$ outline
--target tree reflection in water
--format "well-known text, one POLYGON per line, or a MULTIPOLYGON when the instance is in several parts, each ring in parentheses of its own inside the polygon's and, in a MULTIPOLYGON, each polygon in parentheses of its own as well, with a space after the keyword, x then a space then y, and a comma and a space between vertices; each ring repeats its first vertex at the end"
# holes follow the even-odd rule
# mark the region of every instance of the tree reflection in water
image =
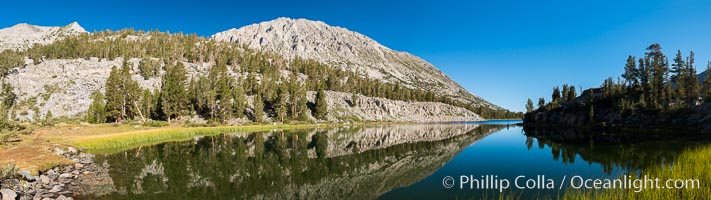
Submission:
POLYGON ((605 173, 610 174, 616 169, 632 172, 649 166, 671 164, 684 149, 696 146, 709 144, 708 139, 701 139, 699 135, 694 134, 665 132, 659 133, 603 132, 572 128, 556 128, 524 127, 524 131, 527 137, 525 142, 528 149, 533 148, 534 139, 539 149, 543 149, 546 145, 550 148, 554 160, 559 160, 564 163, 575 163, 576 156, 589 163, 598 163, 602 165, 605 173))
POLYGON ((395 188, 411 185, 425 178, 441 167, 460 151, 472 143, 502 128, 504 126, 468 124, 428 124, 422 125, 358 126, 340 128, 266 132, 246 134, 238 133, 199 138, 185 142, 174 142, 136 149, 110 155, 97 155, 96 163, 108 163, 109 174, 114 183, 109 194, 102 196, 83 196, 78 198, 98 199, 289 199, 373 199, 395 188))

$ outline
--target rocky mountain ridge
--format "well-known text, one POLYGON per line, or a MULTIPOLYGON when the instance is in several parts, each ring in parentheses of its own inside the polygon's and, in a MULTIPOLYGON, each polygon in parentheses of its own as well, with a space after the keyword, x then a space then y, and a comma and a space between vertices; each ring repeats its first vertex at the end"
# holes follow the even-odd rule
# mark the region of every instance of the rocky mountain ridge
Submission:
POLYGON ((48 44, 60 39, 65 36, 84 33, 88 32, 76 22, 73 22, 65 26, 40 26, 23 23, 18 24, 11 27, 0 29, 0 52, 8 49, 13 50, 22 50, 30 47, 36 44, 48 44))
POLYGON ((278 18, 274 20, 232 29, 214 34, 211 38, 215 40, 238 43, 245 45, 250 48, 273 52, 288 58, 302 58, 315 60, 319 62, 351 71, 361 72, 368 77, 394 83, 398 83, 411 88, 419 88, 434 92, 439 95, 451 97, 465 103, 499 109, 501 108, 472 94, 462 87, 433 65, 418 57, 406 52, 395 51, 362 34, 341 27, 331 26, 321 21, 313 21, 305 19, 278 18))
MULTIPOLYGON (((343 28, 329 26, 322 22, 281 18, 270 22, 295 23, 293 29, 312 25, 318 27, 307 32, 307 38, 316 35, 331 34, 338 42, 327 47, 325 43, 317 45, 312 52, 302 49, 287 58, 304 57, 346 69, 361 70, 370 77, 387 82, 397 82, 406 87, 418 88, 435 92, 440 95, 486 107, 498 107, 471 94, 429 63, 408 53, 394 51, 361 34, 343 28), (352 69, 353 65, 338 65, 331 61, 340 59, 362 66, 352 69), (319 49, 331 51, 335 49, 351 48, 348 53, 339 50, 322 55, 319 49), (357 46, 353 41, 364 41, 357 46)), ((17 96, 18 108, 11 111, 10 115, 14 120, 27 121, 43 119, 50 111, 54 117, 80 117, 86 112, 91 101, 90 96, 95 91, 104 91, 105 83, 112 66, 121 66, 124 59, 119 57, 111 60, 92 57, 77 59, 53 59, 43 58, 39 63, 25 57, 24 65, 10 69, 4 81, 13 86, 17 96)), ((368 97, 360 95, 358 105, 354 107, 349 93, 327 91, 330 111, 328 118, 335 121, 349 121, 353 120, 372 121, 417 122, 458 121, 483 120, 479 115, 467 109, 443 103, 399 101, 382 98, 368 97)), ((21 24, 0 30, 0 49, 21 51, 37 44, 49 44, 70 35, 87 33, 78 23, 74 22, 68 25, 60 27, 52 27, 21 24)), ((160 89, 161 77, 144 78, 139 75, 139 66, 140 58, 128 58, 132 65, 131 70, 132 78, 137 81, 142 89, 160 89)), ((190 76, 204 74, 214 63, 194 63, 183 61, 190 76)), ((226 35, 219 33, 211 38, 218 40, 225 40, 219 36, 226 35)), ((309 102, 315 102, 314 92, 310 92, 309 102)), ((160 66, 160 74, 165 73, 164 66, 160 66)), ((234 73, 231 75, 246 77, 246 75, 234 73)), ((129 35, 125 39, 131 39, 134 35, 129 35)), ((248 46, 259 50, 264 48, 248 46)), ((297 31, 293 34, 305 34, 297 31)), ((303 40, 310 41, 314 38, 303 40)), ((235 31, 243 29, 231 29, 235 31)))

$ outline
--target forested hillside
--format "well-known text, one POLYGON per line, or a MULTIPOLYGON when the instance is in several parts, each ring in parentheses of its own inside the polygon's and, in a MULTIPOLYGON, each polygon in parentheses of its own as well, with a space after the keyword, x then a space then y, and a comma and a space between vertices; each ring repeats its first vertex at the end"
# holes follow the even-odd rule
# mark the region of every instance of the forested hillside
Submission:
MULTIPOLYGON (((267 120, 279 122, 295 121, 326 120, 325 91, 332 91, 352 93, 355 99, 359 95, 407 101, 439 102, 468 109, 486 118, 515 118, 516 114, 508 111, 470 105, 442 96, 435 95, 432 91, 404 87, 398 83, 388 83, 369 77, 367 73, 360 71, 353 72, 298 58, 288 59, 267 52, 257 51, 235 44, 216 41, 190 34, 151 31, 147 32, 126 29, 118 31, 101 31, 89 34, 85 33, 67 37, 49 44, 39 44, 24 50, 6 50, 0 53, 0 73, 5 77, 28 65, 38 65, 49 61, 79 59, 95 62, 120 60, 122 64, 113 66, 102 90, 93 91, 92 102, 84 116, 66 116, 79 117, 92 123, 113 122, 129 119, 142 120, 167 120, 196 116, 215 122, 227 122, 235 118, 246 118, 256 122, 267 120), (140 74, 144 80, 158 78, 159 84, 153 88, 141 87, 131 75, 140 74), (317 91, 315 102, 309 103, 306 99, 307 91, 317 91), (250 100, 255 108, 247 109, 250 100)), ((17 91, 8 84, 3 85, 3 109, 9 111, 8 119, 16 119, 20 115, 31 112, 35 122, 51 118, 53 113, 41 113, 35 104, 37 99, 17 99, 17 91)))

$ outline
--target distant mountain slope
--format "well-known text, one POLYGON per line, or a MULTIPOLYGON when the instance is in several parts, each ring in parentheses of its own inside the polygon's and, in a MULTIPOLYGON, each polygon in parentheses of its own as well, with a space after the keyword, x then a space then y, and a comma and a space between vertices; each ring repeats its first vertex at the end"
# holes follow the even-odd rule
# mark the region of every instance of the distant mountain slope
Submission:
POLYGON ((704 81, 706 76, 707 76, 708 71, 703 71, 705 72, 701 72, 698 76, 698 79, 700 83, 704 83, 702 82, 704 81))
POLYGON ((398 82, 407 87, 423 89, 434 92, 439 95, 447 96, 465 103, 497 109, 501 108, 479 97, 472 94, 455 82, 433 65, 422 59, 406 52, 400 52, 392 50, 364 35, 344 28, 331 26, 323 22, 300 19, 279 18, 274 20, 246 26, 238 29, 232 29, 215 34, 211 38, 216 40, 240 43, 251 48, 274 52, 288 58, 298 57, 315 60, 322 63, 353 71, 364 71, 370 77, 394 83, 398 82))
MULTIPOLYGON (((320 29, 331 29, 338 38, 347 33, 357 36, 358 40, 347 38, 336 43, 353 47, 352 54, 314 54, 321 56, 324 63, 347 62, 352 64, 309 65, 316 70, 296 71, 298 67, 275 68, 262 69, 266 63, 282 66, 295 65, 288 61, 298 55, 286 56, 256 53, 263 48, 243 48, 237 43, 201 37, 155 32, 146 32, 129 29, 82 34, 87 32, 75 22, 63 27, 49 27, 21 24, 0 30, 0 41, 4 50, 0 58, 10 62, 0 63, 7 72, 3 79, 13 90, 15 101, 9 112, 15 121, 32 121, 43 119, 51 113, 53 117, 79 118, 85 115, 92 101, 91 94, 95 92, 106 92, 107 78, 114 66, 128 66, 130 75, 140 88, 155 92, 161 85, 167 64, 160 60, 173 59, 172 55, 183 55, 176 60, 185 66, 187 75, 192 79, 205 80, 217 63, 211 57, 228 54, 237 58, 227 70, 230 77, 245 80, 244 87, 253 87, 244 94, 248 98, 260 93, 254 89, 258 86, 269 89, 259 90, 276 92, 276 80, 312 83, 303 85, 309 94, 309 102, 315 102, 316 86, 334 77, 342 79, 338 87, 331 88, 326 93, 328 112, 324 120, 337 121, 359 120, 370 121, 427 122, 456 121, 471 121, 504 116, 505 110, 469 93, 429 63, 410 54, 393 51, 359 34, 335 27, 320 27, 320 29), (362 72, 378 81, 360 81, 358 75, 353 73, 343 73, 328 66, 362 72), (384 82, 401 82, 400 88, 408 87, 432 91, 436 95, 415 90, 395 89, 399 86, 384 82), (353 97, 347 87, 364 87, 363 94, 353 97), (392 88, 387 94, 375 94, 379 87, 392 88), (143 73, 143 66, 153 66, 156 71, 143 73), (279 79, 294 73, 298 79, 279 79), (200 48, 203 44, 226 48, 200 48), (374 48, 365 48, 358 45, 366 45, 374 48), (325 73, 320 79, 318 73, 325 73), (473 105, 483 106, 476 109, 473 105), (280 71, 268 72, 273 69, 280 71)), ((270 99, 262 101, 266 115, 258 119, 253 117, 255 103, 245 103, 248 107, 237 112, 245 115, 230 122, 261 121, 272 121, 277 114, 275 109, 270 109, 277 103, 273 92, 262 96, 270 99)), ((301 33, 309 42, 317 35, 325 34, 312 31, 301 33)), ((293 22, 324 23, 301 20, 279 19, 293 22)), ((314 110, 310 108, 307 115, 312 120, 314 110)), ((203 118, 215 117, 206 115, 194 115, 203 118)), ((195 100, 203 96, 191 95, 195 100)), ((324 49, 323 45, 312 48, 324 49)), ((311 51, 298 51, 305 54, 311 51)))
POLYGON ((0 51, 3 51, 7 49, 16 50, 20 50, 28 48, 35 44, 48 44, 53 42, 56 40, 68 35, 83 33, 87 32, 76 21, 65 26, 39 26, 22 23, 6 28, 0 29, 0 51))

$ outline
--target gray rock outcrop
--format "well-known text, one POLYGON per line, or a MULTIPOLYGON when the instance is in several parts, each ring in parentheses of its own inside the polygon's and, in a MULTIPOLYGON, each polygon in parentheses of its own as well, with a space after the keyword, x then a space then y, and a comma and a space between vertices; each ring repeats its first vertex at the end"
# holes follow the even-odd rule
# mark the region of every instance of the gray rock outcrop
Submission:
MULTIPOLYGON (((49 110, 56 117, 66 116, 71 117, 79 117, 85 113, 92 101, 91 94, 95 91, 104 92, 105 83, 113 66, 121 67, 124 59, 106 60, 92 59, 52 59, 46 60, 36 65, 32 64, 16 68, 6 77, 5 81, 13 86, 18 97, 19 106, 15 116, 17 120, 32 120, 37 113, 41 120, 49 110), (33 112, 33 107, 37 108, 38 113, 33 112)), ((137 68, 138 59, 131 59, 131 63, 135 63, 133 79, 137 81, 142 88, 151 89, 160 87, 160 79, 155 77, 145 81, 138 73, 137 68)))
MULTIPOLYGON (((359 95, 356 106, 352 106, 351 94, 349 93, 326 91, 326 96, 329 112, 327 116, 330 121, 345 121, 349 120, 360 121, 382 121, 405 122, 433 122, 456 121, 477 121, 484 120, 480 116, 473 112, 463 108, 437 102, 410 102, 373 97, 368 97, 359 95)), ((309 102, 315 102, 316 92, 308 92, 308 96, 309 102)))

